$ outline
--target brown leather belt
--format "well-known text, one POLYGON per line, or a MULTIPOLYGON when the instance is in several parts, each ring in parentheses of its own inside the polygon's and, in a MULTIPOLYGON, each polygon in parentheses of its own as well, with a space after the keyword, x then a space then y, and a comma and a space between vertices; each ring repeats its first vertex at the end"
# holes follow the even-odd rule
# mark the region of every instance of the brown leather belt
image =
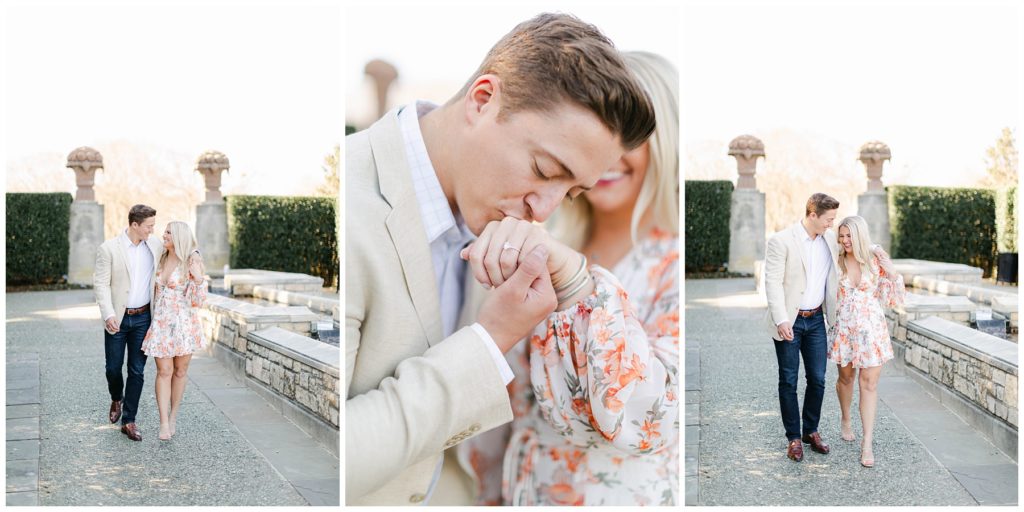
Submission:
POLYGON ((125 315, 131 316, 143 313, 149 310, 149 303, 143 306, 138 308, 130 308, 125 310, 125 315))
POLYGON ((806 318, 811 317, 821 311, 821 305, 816 308, 811 310, 798 310, 798 316, 806 318))

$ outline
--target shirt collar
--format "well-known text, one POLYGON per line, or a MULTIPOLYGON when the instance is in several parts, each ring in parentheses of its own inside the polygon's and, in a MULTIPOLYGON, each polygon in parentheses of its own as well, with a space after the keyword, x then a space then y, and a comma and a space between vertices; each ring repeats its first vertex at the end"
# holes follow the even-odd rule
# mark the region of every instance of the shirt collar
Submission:
POLYGON ((398 114, 408 161, 415 191, 427 236, 428 243, 433 243, 446 233, 451 233, 445 236, 447 241, 454 242, 467 236, 472 237, 461 217, 456 218, 442 189, 435 170, 426 149, 418 119, 438 106, 427 101, 416 101, 400 109, 398 114))
POLYGON ((125 246, 129 248, 133 248, 138 247, 145 243, 147 241, 144 239, 140 241, 139 246, 132 243, 130 238, 127 233, 127 227, 121 232, 121 237, 125 246))

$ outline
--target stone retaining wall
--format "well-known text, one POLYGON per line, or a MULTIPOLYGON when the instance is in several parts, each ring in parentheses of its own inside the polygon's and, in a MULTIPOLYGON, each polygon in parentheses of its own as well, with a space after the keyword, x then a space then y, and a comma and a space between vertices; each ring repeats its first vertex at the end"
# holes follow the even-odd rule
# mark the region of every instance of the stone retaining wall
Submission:
POLYGON ((247 336, 250 332, 271 327, 279 327, 308 337, 312 331, 313 323, 317 321, 317 316, 307 308, 294 306, 264 306, 243 302, 233 298, 209 294, 206 307, 200 309, 200 315, 206 339, 224 346, 243 356, 247 353, 248 340, 247 336))
POLYGON ((927 296, 917 294, 907 291, 904 307, 899 309, 884 309, 891 337, 897 340, 906 341, 908 324, 912 321, 932 316, 942 318, 966 326, 970 324, 971 314, 977 310, 977 305, 965 297, 953 296, 927 296))
POLYGON ((272 327, 250 333, 248 351, 245 366, 246 374, 263 383, 279 394, 302 405, 308 411, 338 429, 339 423, 339 382, 340 348, 318 342, 278 327, 272 327))
POLYGON ((930 317, 909 322, 904 358, 904 362, 926 374, 935 381, 956 392, 964 398, 1016 428, 1018 424, 1018 410, 1017 383, 1018 373, 1016 344, 937 317, 930 317))

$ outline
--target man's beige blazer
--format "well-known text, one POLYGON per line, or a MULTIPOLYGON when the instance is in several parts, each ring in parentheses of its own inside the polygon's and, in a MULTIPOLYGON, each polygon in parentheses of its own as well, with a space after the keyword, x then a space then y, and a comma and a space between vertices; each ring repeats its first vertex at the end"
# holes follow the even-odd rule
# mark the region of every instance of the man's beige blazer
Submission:
MULTIPOLYGON (((777 325, 783 320, 788 320, 793 326, 797 316, 801 299, 806 287, 807 267, 802 247, 806 232, 801 223, 797 222, 790 227, 776 233, 769 238, 766 248, 765 269, 765 288, 768 305, 766 320, 772 339, 779 339, 777 325)), ((825 300, 823 306, 827 326, 834 322, 836 311, 838 291, 837 264, 836 253, 837 247, 836 236, 833 231, 829 230, 823 235, 831 257, 832 265, 826 281, 825 300)))
MULTIPOLYGON (((119 323, 123 318, 131 287, 131 281, 126 253, 122 242, 121 234, 102 243, 97 251, 96 262, 94 267, 93 284, 95 299, 99 306, 102 320, 113 314, 119 323)), ((154 271, 149 277, 150 304, 153 305, 155 273, 161 256, 165 250, 161 241, 154 237, 149 237, 145 242, 153 255, 154 271)))
POLYGON ((506 387, 484 341, 468 326, 443 339, 438 290, 430 252, 406 158, 396 111, 390 112, 368 129, 346 138, 345 196, 346 220, 346 403, 345 407, 346 505, 421 505, 446 448, 513 419, 506 387))

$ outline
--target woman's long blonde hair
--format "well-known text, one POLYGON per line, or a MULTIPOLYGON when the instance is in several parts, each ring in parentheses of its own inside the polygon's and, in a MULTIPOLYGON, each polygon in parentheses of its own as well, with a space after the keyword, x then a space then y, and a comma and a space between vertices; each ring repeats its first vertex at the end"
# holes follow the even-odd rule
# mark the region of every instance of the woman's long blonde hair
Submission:
MULTIPOLYGON (((635 74, 650 98, 655 110, 656 129, 648 140, 649 162, 645 178, 634 208, 631 224, 631 234, 634 244, 638 241, 638 237, 655 228, 678 236, 679 214, 679 153, 678 148, 679 126, 678 91, 679 87, 678 72, 668 60, 656 54, 645 52, 624 52, 623 57, 628 66, 635 74)), ((576 250, 581 249, 592 233, 592 207, 583 194, 572 201, 564 200, 552 217, 549 228, 554 236, 576 250)))
MULTIPOLYGON (((836 232, 845 226, 850 231, 851 239, 852 252, 855 259, 861 268, 861 274, 869 276, 873 281, 876 277, 871 270, 870 262, 873 257, 867 222, 861 216, 848 216, 841 221, 836 232)), ((846 257, 845 247, 839 241, 838 246, 839 263, 838 264, 843 275, 847 274, 846 257)))
MULTIPOLYGON (((191 254, 198 249, 196 240, 190 228, 187 223, 180 221, 172 221, 168 225, 171 235, 171 241, 173 245, 173 252, 179 259, 179 265, 183 278, 187 279, 188 265, 188 260, 191 254)), ((160 269, 163 270, 163 265, 170 251, 165 251, 160 259, 160 269)))

